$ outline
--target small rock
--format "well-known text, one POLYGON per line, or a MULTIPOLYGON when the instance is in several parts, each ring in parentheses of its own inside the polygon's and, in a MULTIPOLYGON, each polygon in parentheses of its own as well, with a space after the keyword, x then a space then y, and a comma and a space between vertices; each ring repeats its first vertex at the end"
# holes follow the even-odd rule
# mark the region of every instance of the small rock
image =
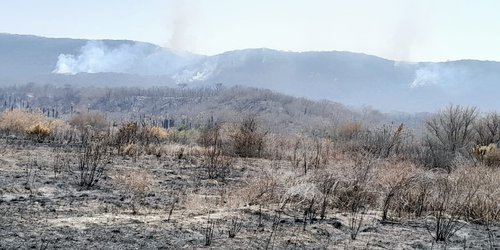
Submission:
POLYGON ((332 223, 331 221, 331 225, 335 228, 338 229, 342 228, 343 225, 342 224, 340 221, 333 221, 332 223))
POLYGON ((363 232, 378 232, 378 229, 375 227, 369 227, 365 228, 362 230, 360 231, 363 232))

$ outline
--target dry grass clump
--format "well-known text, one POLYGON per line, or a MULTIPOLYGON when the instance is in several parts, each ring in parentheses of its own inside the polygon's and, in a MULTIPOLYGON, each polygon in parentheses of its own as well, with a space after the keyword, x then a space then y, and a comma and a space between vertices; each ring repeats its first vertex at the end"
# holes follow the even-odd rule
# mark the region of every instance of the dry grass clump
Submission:
POLYGON ((167 129, 155 126, 156 127, 147 128, 145 129, 145 133, 146 133, 148 137, 153 138, 154 141, 159 142, 163 141, 167 139, 169 135, 169 133, 167 129))
POLYGON ((167 130, 169 131, 167 138, 167 141, 178 144, 196 144, 200 136, 199 131, 194 129, 187 129, 184 127, 180 127, 176 129, 171 129, 167 130))
POLYGON ((157 149, 156 153, 157 155, 161 155, 168 156, 174 158, 183 159, 189 156, 196 157, 202 156, 204 151, 203 147, 196 145, 186 145, 175 143, 166 143, 168 144, 163 144, 160 146, 155 148, 157 149))
POLYGON ((69 138, 73 135, 73 132, 68 124, 62 120, 58 119, 51 119, 49 120, 47 119, 41 123, 38 123, 28 128, 25 132, 38 142, 42 142, 48 139, 52 140, 63 141, 69 138))
POLYGON ((71 128, 69 124, 66 122, 62 120, 58 119, 51 119, 45 124, 48 128, 52 135, 60 135, 62 136, 67 134, 71 132, 71 128))
POLYGON ((401 212, 399 207, 401 204, 405 204, 405 193, 414 183, 417 176, 422 172, 414 165, 409 163, 399 162, 394 163, 392 162, 385 162, 381 168, 377 172, 377 176, 375 180, 375 184, 380 194, 382 214, 382 220, 389 220, 389 211, 394 211, 401 212))
POLYGON ((335 138, 336 138, 343 141, 348 141, 356 139, 363 131, 363 126, 361 122, 353 121, 351 122, 345 122, 340 124, 334 128, 334 132, 335 138))
POLYGON ((75 115, 70 119, 69 124, 79 129, 82 129, 86 127, 89 127, 96 131, 101 131, 105 130, 108 126, 108 122, 106 120, 104 115, 98 112, 89 112, 87 113, 79 113, 75 115))
POLYGON ((193 192, 189 192, 180 197, 180 204, 183 209, 185 209, 194 214, 205 214, 211 211, 217 207, 220 203, 220 196, 212 195, 201 194, 193 192))
POLYGON ((463 197, 464 195, 467 201, 462 210, 462 214, 465 219, 474 223, 488 225, 496 222, 500 222, 500 170, 484 166, 480 166, 472 168, 464 166, 458 169, 455 174, 460 182, 459 187, 463 197))
POLYGON ((473 166, 467 161, 456 164, 455 170, 450 173, 442 169, 427 170, 415 164, 394 159, 379 159, 366 152, 352 159, 328 163, 324 168, 313 168, 305 174, 299 169, 293 167, 264 169, 249 179, 246 185, 234 196, 241 196, 242 204, 254 205, 286 211, 288 215, 303 217, 304 228, 308 221, 312 223, 318 216, 323 220, 330 213, 336 211, 346 212, 348 219, 348 228, 351 234, 351 238, 355 239, 365 224, 365 217, 369 210, 381 211, 381 220, 395 220, 408 217, 425 218, 433 218, 427 227, 436 241, 446 241, 464 226, 464 220, 474 223, 489 225, 500 222, 500 174, 500 169, 483 166, 473 166))
POLYGON ((128 171, 128 172, 115 175, 113 178, 114 184, 123 192, 130 197, 132 210, 134 214, 138 213, 140 206, 144 204, 145 199, 152 190, 154 182, 154 177, 150 174, 144 171, 128 171))
POLYGON ((376 191, 373 187, 375 186, 374 182, 376 177, 376 172, 380 166, 380 162, 378 160, 367 155, 361 155, 351 163, 346 162, 340 168, 342 173, 337 176, 339 182, 336 194, 336 200, 334 206, 342 211, 354 211, 362 207, 366 208, 376 206, 378 197, 376 191))
POLYGON ((121 154, 125 156, 125 155, 128 156, 136 157, 140 156, 143 152, 144 151, 144 147, 142 145, 134 144, 136 143, 131 143, 126 145, 125 145, 122 150, 121 154))
POLYGON ((30 112, 26 110, 16 109, 11 111, 7 111, 2 114, 0 118, 0 129, 7 134, 23 135, 27 135, 35 141, 40 142, 46 141, 47 139, 61 141, 71 139, 72 133, 70 126, 65 121, 58 119, 49 119, 39 112, 30 112))
POLYGON ((488 166, 496 167, 500 167, 500 150, 493 150, 495 151, 487 152, 480 160, 481 162, 488 166))
POLYGON ((123 145, 125 145, 133 143, 137 143, 139 128, 136 122, 130 122, 121 126, 115 136, 116 144, 120 147, 123 145))
POLYGON ((28 135, 33 136, 36 141, 41 142, 50 135, 50 130, 46 125, 42 124, 37 124, 27 129, 26 132, 28 135))
POLYGON ((287 200, 286 196, 286 192, 295 185, 299 185, 301 182, 306 183, 301 179, 309 179, 311 176, 302 176, 291 169, 287 167, 280 166, 276 166, 272 168, 263 168, 251 176, 246 177, 245 185, 241 187, 238 191, 233 193, 235 197, 233 198, 240 200, 240 203, 251 206, 256 205, 263 207, 273 207, 278 205, 282 202, 287 200))
POLYGON ((8 134, 14 133, 15 134, 22 134, 38 124, 45 124, 45 118, 42 113, 38 112, 29 112, 25 110, 19 109, 13 109, 15 110, 5 112, 1 115, 0 120, 0 130, 2 130, 8 134))
POLYGON ((134 154, 137 151, 145 152, 149 155, 156 154, 151 146, 152 145, 157 146, 161 142, 167 139, 170 133, 165 129, 160 127, 140 127, 137 122, 129 122, 122 125, 114 135, 113 137, 114 144, 117 148, 120 153, 126 155, 134 154), (135 149, 130 152, 131 147, 139 147, 140 144, 140 149, 135 149))
POLYGON ((266 150, 263 156, 268 159, 280 161, 289 161, 293 167, 307 174, 308 171, 328 166, 331 161, 338 160, 333 141, 328 138, 323 138, 316 136, 311 137, 297 134, 288 135, 281 135, 271 134, 266 136, 266 150))
POLYGON ((205 155, 205 149, 197 145, 186 145, 174 143, 168 143, 157 145, 153 144, 145 145, 134 143, 130 143, 121 147, 120 152, 121 156, 128 156, 136 158, 142 155, 153 155, 159 158, 164 156, 177 159, 185 159, 189 157, 201 157, 205 155))

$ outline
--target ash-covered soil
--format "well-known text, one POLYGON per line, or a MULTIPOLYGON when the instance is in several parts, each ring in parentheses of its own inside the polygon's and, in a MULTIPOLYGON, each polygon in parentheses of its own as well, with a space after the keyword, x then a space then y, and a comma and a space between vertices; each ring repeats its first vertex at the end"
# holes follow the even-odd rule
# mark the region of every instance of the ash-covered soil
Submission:
POLYGON ((179 159, 176 155, 128 157, 116 156, 110 157, 103 177, 94 188, 86 189, 78 185, 78 160, 74 154, 74 149, 57 148, 41 145, 6 143, 2 140, 0 150, 0 249, 229 249, 500 249, 500 230, 498 225, 490 227, 465 223, 461 229, 446 243, 436 243, 432 236, 433 223, 430 218, 411 219, 381 223, 379 211, 369 211, 363 218, 364 222, 356 239, 351 240, 349 226, 349 214, 331 211, 323 221, 318 218, 304 221, 302 214, 239 202, 245 193, 239 191, 251 177, 265 167, 286 167, 288 163, 272 162, 260 159, 237 159, 224 181, 207 179, 204 169, 200 167, 201 157, 188 155, 179 159), (152 186, 140 206, 138 213, 132 213, 131 199, 127 192, 116 188, 113 180, 115 175, 132 170, 144 170, 154 177, 152 186), (235 236, 230 238, 230 231, 236 231, 235 236))

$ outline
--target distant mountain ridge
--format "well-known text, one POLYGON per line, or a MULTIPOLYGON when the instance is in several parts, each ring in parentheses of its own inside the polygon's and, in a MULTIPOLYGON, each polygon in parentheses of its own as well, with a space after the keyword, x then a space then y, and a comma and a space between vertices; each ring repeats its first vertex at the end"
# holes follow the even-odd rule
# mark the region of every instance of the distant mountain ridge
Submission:
POLYGON ((289 52, 266 49, 250 49, 231 51, 212 56, 205 56, 175 51, 147 43, 123 40, 94 40, 50 38, 20 35, 0 34, 0 84, 24 83, 28 81, 59 84, 112 85, 142 86, 161 85, 173 85, 177 83, 197 84, 208 84, 221 83, 228 86, 239 85, 265 88, 297 96, 315 99, 327 99, 354 106, 370 105, 385 111, 431 111, 451 103, 478 106, 484 110, 500 110, 500 102, 496 101, 500 92, 500 62, 465 60, 434 63, 425 62, 421 63, 397 62, 370 55, 347 52, 289 52))

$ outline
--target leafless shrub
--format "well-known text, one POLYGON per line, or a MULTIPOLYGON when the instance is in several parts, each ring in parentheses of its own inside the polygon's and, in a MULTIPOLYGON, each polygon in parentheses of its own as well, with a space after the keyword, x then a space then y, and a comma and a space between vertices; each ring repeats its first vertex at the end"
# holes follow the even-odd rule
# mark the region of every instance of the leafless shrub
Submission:
POLYGON ((264 138, 268 132, 262 132, 255 117, 249 116, 244 119, 237 127, 235 131, 232 133, 231 138, 233 149, 235 154, 241 157, 260 157, 264 149, 264 138))
POLYGON ((342 211, 348 212, 349 216, 349 227, 351 239, 355 240, 364 222, 364 217, 368 208, 377 206, 378 195, 373 187, 374 169, 378 167, 378 164, 377 160, 369 155, 359 155, 354 162, 354 166, 344 167, 343 169, 348 172, 344 174, 340 180, 335 194, 336 198, 334 205, 342 211))
POLYGON ((143 152, 149 155, 154 154, 161 157, 162 152, 155 149, 158 147, 159 143, 167 139, 169 135, 169 133, 166 129, 158 127, 140 127, 137 122, 128 122, 120 127, 117 132, 114 136, 114 144, 117 148, 119 153, 123 155, 127 155, 134 156, 134 159, 143 152))
POLYGON ((376 206, 377 202, 377 195, 376 190, 370 189, 371 183, 374 177, 374 169, 377 163, 375 158, 368 155, 361 155, 354 161, 354 165, 345 166, 341 171, 347 171, 338 177, 340 177, 335 195, 336 199, 333 205, 337 208, 343 211, 347 211, 358 210, 362 207, 376 206))
POLYGON ((355 241, 360 231, 362 226, 364 223, 364 219, 367 209, 367 208, 363 206, 359 206, 354 210, 350 211, 349 216, 349 221, 348 226, 349 228, 350 238, 355 241))
POLYGON ((80 142, 83 144, 87 143, 93 137, 99 135, 105 131, 108 126, 108 124, 105 118, 101 113, 95 112, 90 112, 88 113, 80 113, 73 116, 69 122, 70 125, 75 128, 79 132, 80 136, 80 142))
POLYGON ((53 164, 52 162, 53 168, 54 177, 58 177, 57 176, 59 173, 60 175, 65 167, 69 174, 70 171, 71 173, 71 166, 70 168, 71 163, 71 159, 70 159, 73 154, 69 155, 70 154, 65 154, 62 152, 58 150, 55 150, 55 154, 53 164))
POLYGON ((239 192, 244 196, 241 196, 248 205, 261 205, 268 204, 279 201, 279 191, 278 191, 281 187, 280 182, 285 180, 277 176, 273 173, 269 171, 264 170, 254 177, 249 179, 244 188, 239 192))
POLYGON ((101 178, 103 174, 107 164, 106 160, 104 158, 106 154, 106 145, 102 142, 97 141, 95 142, 90 142, 84 145, 83 144, 82 152, 78 154, 80 176, 79 181, 79 185, 83 187, 90 188, 94 186, 101 178))
POLYGON ((50 243, 46 238, 42 238, 40 241, 40 245, 38 247, 39 250, 44 250, 48 249, 48 248, 50 244, 50 243))
POLYGON ((211 246, 211 245, 213 241, 215 230, 216 225, 216 221, 210 219, 210 216, 209 215, 207 219, 207 223, 206 227, 203 228, 203 233, 205 241, 204 242, 204 246, 211 246))
POLYGON ((180 147, 176 153, 176 159, 181 160, 181 159, 185 159, 185 149, 184 147, 180 147))
POLYGON ((270 248, 271 246, 271 250, 273 248, 274 240, 276 236, 276 231, 279 229, 282 212, 279 209, 277 212, 276 210, 274 217, 273 215, 271 230, 269 237, 267 238, 265 248, 266 250, 270 248))
POLYGON ((331 141, 327 139, 315 137, 313 141, 313 146, 312 155, 310 163, 311 167, 316 169, 325 167, 328 165, 331 149, 331 141))
POLYGON ((222 141, 221 137, 220 126, 216 124, 210 124, 203 128, 200 135, 199 142, 204 148, 204 156, 203 165, 207 171, 208 177, 212 179, 217 178, 224 180, 227 174, 232 163, 232 159, 230 157, 223 155, 222 141))
POLYGON ((232 218, 229 223, 228 236, 230 238, 234 238, 241 230, 243 225, 242 221, 237 218, 232 218))
POLYGON ((408 140, 411 136, 410 132, 407 130, 403 124, 396 127, 392 125, 384 125, 381 127, 370 130, 366 130, 360 137, 362 141, 363 149, 369 152, 375 156, 383 158, 387 158, 394 155, 399 155, 399 153, 403 151, 405 146, 407 146, 408 140))
POLYGON ((351 239, 355 240, 364 222, 364 217, 367 210, 372 202, 372 199, 374 199, 373 194, 369 190, 369 183, 371 180, 371 172, 374 165, 373 159, 364 157, 366 158, 357 161, 354 171, 354 179, 351 180, 350 187, 347 193, 351 195, 351 199, 348 203, 348 211, 350 215, 349 220, 349 226, 351 239))
POLYGON ((303 214, 303 229, 305 230, 307 223, 308 219, 311 223, 316 216, 316 212, 318 208, 318 203, 317 201, 322 199, 322 194, 312 182, 306 178, 302 179, 299 179, 292 183, 284 194, 281 199, 280 206, 284 208, 284 204, 290 204, 289 206, 293 209, 301 211, 303 214))
POLYGON ((298 135, 294 137, 292 143, 293 152, 292 161, 292 165, 297 169, 300 163, 300 154, 299 150, 301 147, 303 143, 303 137, 299 135, 298 135))
POLYGON ((222 127, 218 124, 209 123, 202 128, 198 140, 198 144, 206 148, 209 147, 213 146, 217 146, 219 149, 222 145, 221 128, 222 127))
POLYGON ((432 171, 418 171, 416 175, 409 179, 405 186, 402 186, 397 194, 397 198, 400 202, 393 202, 391 207, 393 211, 397 213, 399 217, 403 217, 405 215, 411 215, 417 217, 423 216, 426 212, 430 210, 429 200, 431 195, 433 191, 433 184, 435 180, 436 173, 432 171))
POLYGON ((172 197, 168 208, 168 214, 167 221, 170 221, 172 216, 173 212, 180 200, 180 194, 181 193, 177 192, 170 196, 172 197))
POLYGON ((124 145, 133 144, 137 143, 139 128, 136 122, 129 122, 120 127, 117 134, 115 139, 116 141, 116 145, 118 146, 118 150, 122 149, 123 144, 124 145))
MULTIPOLYGON (((446 241, 465 225, 464 223, 459 220, 466 203, 470 196, 462 197, 459 191, 457 180, 450 177, 449 175, 436 179, 433 185, 434 190, 431 202, 432 212, 435 222, 433 230, 434 231, 433 238, 437 241, 446 241)), ((428 227, 429 231, 433 229, 428 227)), ((472 189, 470 192, 474 192, 472 189)))
POLYGON ((217 155, 209 154, 208 157, 205 162, 205 166, 208 174, 208 177, 213 179, 216 178, 220 179, 220 180, 224 181, 228 174, 229 174, 231 166, 233 165, 234 160, 230 157, 222 155, 217 155))
POLYGON ((293 142, 292 144, 293 138, 292 140, 293 136, 287 135, 281 135, 271 134, 267 136, 266 141, 266 147, 265 158, 275 160, 290 160, 289 149, 293 147, 293 142))
POLYGON ((118 188, 130 196, 131 200, 131 204, 133 213, 136 214, 139 212, 139 207, 143 204, 147 194, 151 191, 153 182, 153 176, 143 171, 131 171, 121 174, 116 175, 113 179, 118 188))
POLYGON ((38 163, 36 159, 32 158, 30 156, 28 161, 29 162, 25 164, 25 169, 26 179, 24 185, 25 189, 30 191, 30 193, 35 193, 36 189, 35 183, 36 181, 38 169, 38 163))
POLYGON ((319 190, 322 194, 320 208, 320 216, 321 220, 325 219, 328 206, 331 201, 332 197, 336 190, 337 186, 339 183, 338 177, 331 173, 328 173, 322 170, 315 172, 314 180, 319 190))
POLYGON ((331 155, 333 151, 332 145, 332 141, 330 139, 324 138, 317 136, 308 137, 303 135, 297 135, 292 137, 289 144, 292 149, 288 158, 291 162, 292 166, 298 169, 301 168, 306 175, 310 169, 316 169, 325 168, 328 164, 331 159, 331 155))

